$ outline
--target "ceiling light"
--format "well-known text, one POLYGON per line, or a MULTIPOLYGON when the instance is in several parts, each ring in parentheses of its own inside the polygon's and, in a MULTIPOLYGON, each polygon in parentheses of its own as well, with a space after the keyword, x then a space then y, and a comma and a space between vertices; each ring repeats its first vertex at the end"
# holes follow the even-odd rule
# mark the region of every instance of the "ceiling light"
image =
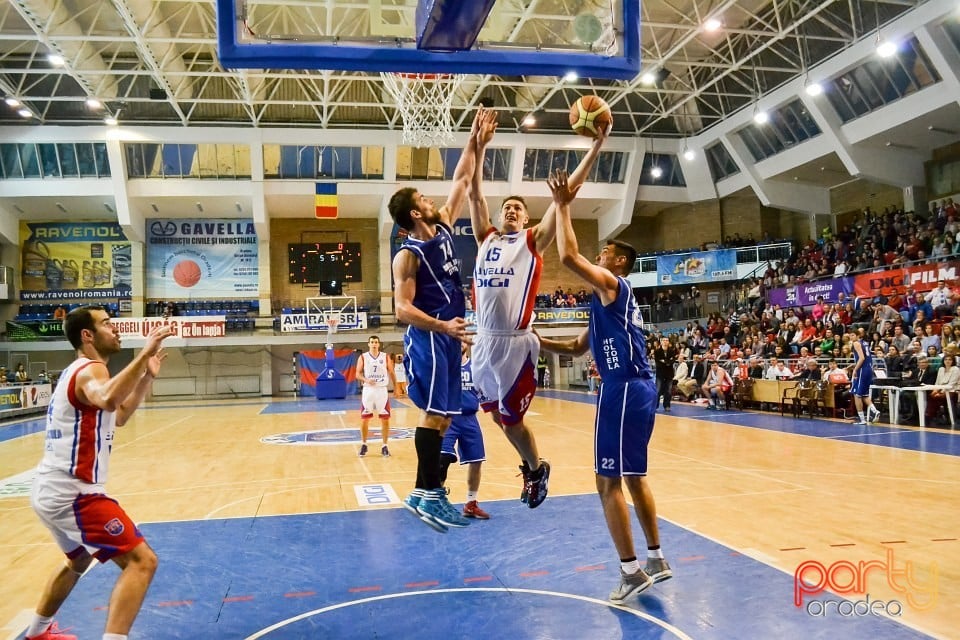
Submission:
POLYGON ((723 25, 722 21, 717 18, 710 18, 705 22, 703 26, 705 31, 709 32, 713 32, 719 30, 723 25))
POLYGON ((897 44, 888 40, 883 42, 878 41, 876 51, 879 56, 883 58, 888 58, 896 54, 898 49, 897 44))
POLYGON ((950 135, 957 135, 958 131, 941 127, 938 127, 930 124, 927 128, 929 132, 940 133, 950 135))
POLYGON ((201 203, 200 202, 195 202, 197 210, 202 213, 204 212, 204 209, 201 203))
POLYGON ((522 122, 523 126, 527 126, 528 127, 536 125, 536 119, 532 114, 528 114, 523 118, 522 122))
POLYGON ((115 126, 119 123, 118 122, 116 118, 111 116, 108 116, 104 118, 104 123, 109 126, 115 126))
POLYGON ((661 177, 663 173, 663 170, 658 166, 654 166, 651 170, 651 174, 653 178, 657 179, 661 177))
POLYGON ((754 113, 753 119, 756 124, 766 124, 769 120, 769 116, 766 111, 759 110, 754 113))
POLYGON ((47 59, 50 64, 57 67, 65 65, 65 60, 63 56, 55 53, 47 55, 47 59))
POLYGON ((641 77, 641 83, 646 86, 651 86, 655 84, 656 80, 656 74, 652 72, 645 72, 641 77))
POLYGON ((569 82, 575 82, 579 78, 578 74, 574 71, 568 71, 564 76, 564 81, 569 82))
POLYGON ((92 109, 98 109, 102 108, 103 104, 96 98, 91 97, 87 98, 85 102, 86 106, 92 109))
POLYGON ((16 107, 20 106, 21 102, 17 99, 13 97, 6 97, 5 102, 8 106, 12 107, 16 107))
POLYGON ((18 113, 21 117, 25 118, 29 118, 33 116, 32 112, 28 109, 26 108, 22 108, 18 110, 18 113))
POLYGON ((823 86, 816 82, 809 82, 805 88, 805 92, 810 96, 817 96, 823 94, 823 86))
POLYGON ((683 151, 683 156, 685 160, 689 161, 693 161, 696 157, 696 152, 691 149, 687 149, 683 151))

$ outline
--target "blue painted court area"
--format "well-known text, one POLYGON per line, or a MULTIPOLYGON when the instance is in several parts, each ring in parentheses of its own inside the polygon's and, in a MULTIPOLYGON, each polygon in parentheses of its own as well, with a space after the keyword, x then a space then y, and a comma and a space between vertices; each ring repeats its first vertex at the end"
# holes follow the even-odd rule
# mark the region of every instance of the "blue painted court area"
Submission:
MULTIPOLYGON (((160 568, 130 639, 351 638, 403 639, 480 638, 660 639, 839 638, 858 640, 927 638, 895 621, 878 617, 811 616, 793 605, 792 576, 669 523, 661 523, 661 536, 676 577, 655 586, 622 608, 609 605, 605 598, 618 579, 618 564, 604 525, 597 496, 553 497, 534 512, 516 501, 486 502, 493 519, 439 535, 401 508, 310 515, 231 519, 145 525, 143 531, 160 557, 160 568)), ((85 576, 57 618, 81 638, 100 637, 109 592, 118 571, 112 564, 99 567, 85 576)))
MULTIPOLYGON (((772 412, 738 411, 709 411, 703 407, 686 403, 671 403, 671 415, 716 423, 755 428, 807 436, 840 439, 847 441, 923 452, 959 456, 960 452, 960 433, 936 429, 907 428, 893 425, 854 425, 849 421, 801 418, 795 418, 772 412)), ((538 396, 591 404, 596 404, 596 397, 590 394, 564 391, 540 390, 538 396)), ((668 415, 659 410, 657 415, 668 415)))
MULTIPOLYGON (((308 398, 287 402, 272 403, 265 406, 260 414, 277 414, 311 412, 320 412, 343 411, 359 413, 361 401, 359 394, 342 399, 333 399, 319 400, 308 398)), ((389 401, 392 408, 408 408, 413 405, 391 396, 389 401)))
POLYGON ((0 442, 5 442, 45 430, 45 417, 41 417, 8 424, 0 426, 0 442))

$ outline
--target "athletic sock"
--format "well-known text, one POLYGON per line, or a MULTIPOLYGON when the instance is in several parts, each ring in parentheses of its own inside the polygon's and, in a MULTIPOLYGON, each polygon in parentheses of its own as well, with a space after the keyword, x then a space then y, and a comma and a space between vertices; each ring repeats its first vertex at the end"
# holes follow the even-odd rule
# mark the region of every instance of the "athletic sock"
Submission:
POLYGON ((625 559, 621 559, 620 563, 622 572, 625 574, 630 575, 637 573, 640 569, 640 565, 636 557, 625 559))
POLYGON ((866 421, 866 417, 864 412, 861 411, 857 413, 861 421, 866 421))
POLYGON ((415 446, 418 458, 418 475, 422 480, 422 488, 429 490, 441 488, 440 475, 440 460, 442 441, 439 431, 422 427, 418 427, 415 432, 415 446))
POLYGON ((659 545, 654 548, 648 548, 648 553, 647 555, 648 559, 664 559, 664 555, 659 545))
POLYGON ((478 495, 478 491, 468 491, 466 495, 466 502, 472 502, 477 500, 478 495))
POLYGON ((118 634, 104 633, 101 640, 127 640, 128 636, 124 634, 118 634))
POLYGON ((39 635, 48 629, 52 624, 54 617, 52 616, 48 617, 44 617, 34 614, 33 620, 27 630, 26 637, 33 637, 39 635))

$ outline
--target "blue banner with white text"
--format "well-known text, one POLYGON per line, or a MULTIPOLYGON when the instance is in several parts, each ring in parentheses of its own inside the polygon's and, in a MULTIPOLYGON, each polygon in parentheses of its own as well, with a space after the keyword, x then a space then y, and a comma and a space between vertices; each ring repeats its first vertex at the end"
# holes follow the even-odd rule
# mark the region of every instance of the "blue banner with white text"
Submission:
POLYGON ((701 252, 696 252, 657 257, 657 282, 659 286, 693 284, 712 281, 736 279, 736 249, 723 249, 701 252))

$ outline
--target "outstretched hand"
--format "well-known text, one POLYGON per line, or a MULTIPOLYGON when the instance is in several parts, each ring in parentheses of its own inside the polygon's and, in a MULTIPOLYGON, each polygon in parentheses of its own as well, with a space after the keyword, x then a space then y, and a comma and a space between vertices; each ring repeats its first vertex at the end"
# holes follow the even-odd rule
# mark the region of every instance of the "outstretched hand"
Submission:
POLYGON ((471 134, 476 136, 477 145, 484 148, 492 139, 498 125, 497 114, 494 110, 482 107, 478 111, 477 117, 474 122, 475 126, 471 134))
POLYGON ((574 200, 582 184, 571 189, 569 185, 567 172, 562 170, 558 170, 548 178, 547 183, 553 195, 554 202, 559 206, 567 205, 574 200))
POLYGON ((148 359, 146 372, 154 378, 156 378, 159 374, 162 362, 167 358, 167 354, 163 348, 161 347, 157 353, 148 359))

